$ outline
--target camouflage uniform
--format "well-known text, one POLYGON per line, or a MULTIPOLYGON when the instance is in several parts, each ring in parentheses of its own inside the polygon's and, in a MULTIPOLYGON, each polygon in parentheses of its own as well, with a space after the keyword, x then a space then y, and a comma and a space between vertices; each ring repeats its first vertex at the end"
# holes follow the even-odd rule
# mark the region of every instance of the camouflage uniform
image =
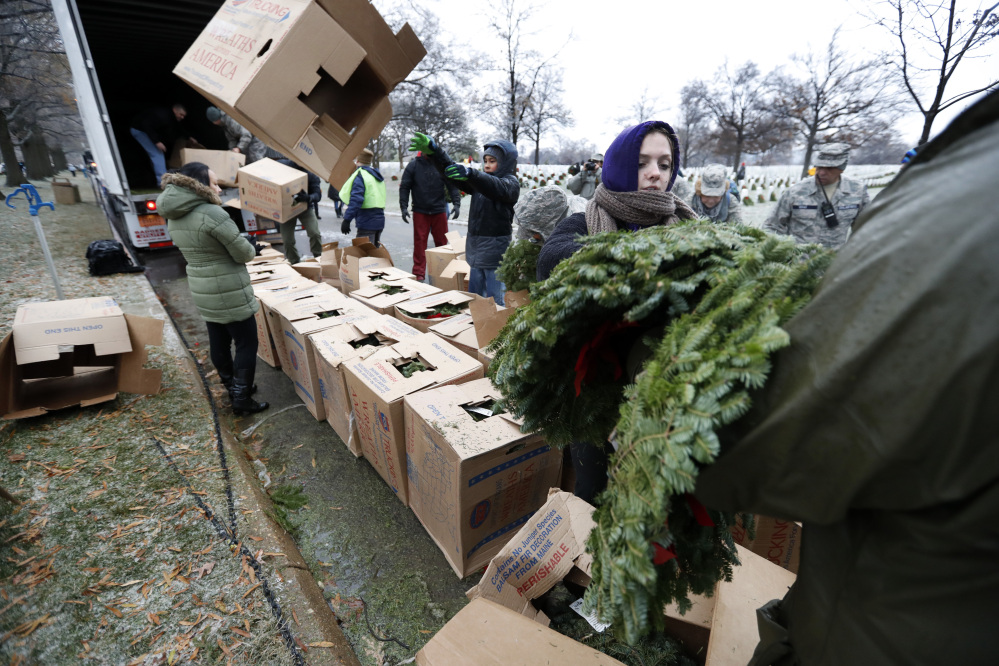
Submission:
POLYGON ((742 224, 742 206, 738 196, 729 191, 730 183, 727 176, 727 168, 719 164, 712 164, 706 166, 695 186, 689 203, 693 211, 702 217, 718 223, 737 224, 742 224), (718 204, 709 209, 705 206, 701 198, 701 194, 707 196, 722 197, 718 204))
POLYGON ((255 137, 245 128, 227 114, 221 113, 222 126, 228 143, 229 150, 239 147, 241 153, 246 156, 246 165, 259 160, 265 156, 266 147, 261 140, 255 137))
POLYGON ((515 207, 515 220, 518 226, 517 240, 527 239, 542 243, 549 237, 557 224, 571 215, 585 211, 587 203, 582 197, 570 194, 556 184, 530 190, 522 195, 515 207), (536 239, 534 234, 538 234, 541 239, 536 239))
POLYGON ((692 184, 685 178, 678 177, 675 181, 671 191, 688 205, 691 205, 694 194, 694 189, 692 184))
MULTIPOLYGON (((598 167, 593 171, 588 171, 582 168, 580 172, 568 180, 566 187, 572 194, 580 196, 588 200, 593 198, 596 188, 602 181, 602 168, 598 167)), ((590 160, 601 164, 603 160, 603 154, 597 153, 590 157, 590 160)))
MULTIPOLYGON (((776 208, 764 224, 763 229, 772 233, 790 235, 799 243, 817 243, 835 249, 844 244, 848 238, 853 222, 870 201, 865 184, 841 175, 838 186, 830 201, 835 211, 838 225, 830 228, 821 214, 821 206, 826 200, 820 184, 813 178, 797 183, 782 194, 776 208)), ((820 149, 816 166, 831 166, 845 168, 850 148, 844 144, 831 144, 820 149)))

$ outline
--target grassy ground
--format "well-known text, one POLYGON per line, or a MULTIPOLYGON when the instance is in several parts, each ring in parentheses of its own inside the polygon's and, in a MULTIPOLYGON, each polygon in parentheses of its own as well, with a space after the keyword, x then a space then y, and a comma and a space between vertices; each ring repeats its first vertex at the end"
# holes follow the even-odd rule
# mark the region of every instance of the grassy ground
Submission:
MULTIPOLYGON (((17 507, 0 500, 0 662, 14 664, 63 664, 78 661, 100 664, 246 663, 277 664, 292 662, 254 568, 218 534, 194 500, 197 495, 228 524, 228 511, 214 438, 210 406, 175 334, 167 324, 164 346, 149 348, 149 366, 163 369, 162 393, 154 396, 119 395, 116 400, 85 408, 71 408, 40 417, 0 423, 0 483, 22 502, 17 507), (158 438, 178 468, 172 468, 153 441, 158 438)), ((89 276, 84 256, 90 239, 111 237, 102 214, 91 202, 39 211, 66 298, 106 295, 114 296, 126 312, 147 315, 162 313, 143 275, 89 276)), ((0 248, 0 335, 8 334, 18 304, 56 298, 23 197, 18 197, 16 211, 0 207, 5 242, 0 248)), ((247 533, 242 498, 236 496, 237 526, 250 548, 257 538, 247 533)), ((85 200, 94 200, 85 179, 76 178, 85 200)), ((264 574, 280 592, 281 582, 265 564, 264 574)), ((35 183, 44 200, 51 200, 51 190, 45 183, 35 183)), ((262 555, 264 562, 280 559, 280 554, 262 555)))

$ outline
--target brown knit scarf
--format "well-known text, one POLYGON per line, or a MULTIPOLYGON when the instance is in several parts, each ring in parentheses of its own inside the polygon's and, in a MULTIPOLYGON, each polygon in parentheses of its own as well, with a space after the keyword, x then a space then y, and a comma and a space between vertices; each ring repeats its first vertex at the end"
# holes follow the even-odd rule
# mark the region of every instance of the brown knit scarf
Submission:
POLYGON ((646 227, 673 224, 682 219, 696 219, 696 215, 685 202, 671 192, 641 190, 630 192, 612 192, 602 184, 597 187, 594 196, 587 205, 585 216, 588 234, 619 230, 618 222, 646 227))

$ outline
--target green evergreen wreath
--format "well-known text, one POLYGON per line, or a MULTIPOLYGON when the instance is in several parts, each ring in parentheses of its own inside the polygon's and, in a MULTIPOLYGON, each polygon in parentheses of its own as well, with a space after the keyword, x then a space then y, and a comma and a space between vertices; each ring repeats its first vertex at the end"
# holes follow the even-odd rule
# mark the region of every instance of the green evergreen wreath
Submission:
POLYGON ((542 245, 538 243, 533 243, 526 239, 521 239, 510 244, 504 254, 497 270, 497 276, 509 292, 527 289, 536 282, 537 262, 542 245))
POLYGON ((691 495, 700 466, 712 463, 720 450, 715 430, 738 419, 750 407, 749 391, 763 385, 770 368, 769 355, 790 343, 781 325, 806 304, 834 253, 743 226, 687 222, 637 233, 599 234, 585 239, 583 248, 557 266, 550 279, 533 287, 531 304, 518 310, 492 346, 496 354, 488 372, 515 415, 524 419, 524 431, 540 431, 555 446, 579 440, 600 442, 612 435, 618 450, 611 457, 609 486, 597 501, 596 524, 586 547, 594 557, 593 578, 585 600, 628 643, 663 625, 663 606, 673 602, 688 609, 690 594, 710 594, 716 581, 729 578, 738 558, 728 529, 735 516, 705 509, 691 495), (639 369, 622 362, 639 338, 653 353, 639 369))

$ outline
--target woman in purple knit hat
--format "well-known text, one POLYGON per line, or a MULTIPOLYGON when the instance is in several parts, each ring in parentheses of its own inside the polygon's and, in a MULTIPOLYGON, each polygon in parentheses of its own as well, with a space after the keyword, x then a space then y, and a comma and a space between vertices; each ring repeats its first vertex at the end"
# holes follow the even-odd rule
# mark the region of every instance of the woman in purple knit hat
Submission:
MULTIPOLYGON (((547 279, 556 266, 581 248, 578 237, 607 231, 638 230, 698 217, 684 201, 670 191, 678 171, 679 142, 671 125, 661 121, 648 121, 622 131, 606 151, 601 183, 597 188, 584 213, 574 214, 561 221, 542 248, 537 264, 537 277, 539 281, 547 279)), ((604 443, 574 442, 570 448, 576 479, 575 495, 592 503, 596 495, 606 487, 607 479, 608 444, 604 443)))

